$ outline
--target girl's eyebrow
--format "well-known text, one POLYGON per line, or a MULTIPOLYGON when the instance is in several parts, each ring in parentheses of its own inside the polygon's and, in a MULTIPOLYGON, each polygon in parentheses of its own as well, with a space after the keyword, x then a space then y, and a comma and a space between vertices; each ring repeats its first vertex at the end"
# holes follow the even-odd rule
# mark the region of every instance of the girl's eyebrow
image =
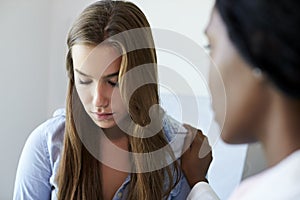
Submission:
MULTIPOLYGON (((115 72, 114 72, 110 74, 103 76, 104 79, 108 79, 114 77, 114 76, 118 76, 119 75, 119 71, 115 72)), ((77 69, 75 69, 76 72, 84 76, 91 78, 93 78, 93 77, 84 73, 77 69)))
POLYGON ((108 79, 114 77, 114 76, 118 76, 119 75, 119 71, 116 72, 103 76, 104 79, 108 79))
POLYGON ((84 76, 91 78, 93 78, 93 77, 84 73, 77 69, 75 69, 76 72, 84 76))

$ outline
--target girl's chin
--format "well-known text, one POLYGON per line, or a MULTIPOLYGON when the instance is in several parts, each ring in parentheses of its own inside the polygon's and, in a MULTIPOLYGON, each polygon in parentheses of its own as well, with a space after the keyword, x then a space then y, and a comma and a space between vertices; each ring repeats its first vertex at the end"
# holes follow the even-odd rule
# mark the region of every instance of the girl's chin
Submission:
POLYGON ((101 128, 108 129, 106 128, 111 128, 117 125, 116 124, 114 121, 105 122, 107 121, 102 121, 100 122, 96 122, 96 125, 100 127, 101 128))

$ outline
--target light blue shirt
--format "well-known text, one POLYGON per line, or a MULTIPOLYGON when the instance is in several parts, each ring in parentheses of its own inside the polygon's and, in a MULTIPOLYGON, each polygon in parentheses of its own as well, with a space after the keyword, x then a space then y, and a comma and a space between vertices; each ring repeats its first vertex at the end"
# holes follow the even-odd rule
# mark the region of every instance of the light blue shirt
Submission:
MULTIPOLYGON (((48 199, 57 200, 57 184, 55 179, 59 164, 60 156, 62 151, 65 125, 65 109, 59 109, 54 113, 53 117, 42 124, 33 131, 27 140, 22 152, 19 162, 16 176, 14 192, 14 200, 50 200, 48 199)), ((190 187, 183 174, 179 182, 169 195, 168 200, 185 200, 190 191, 190 187)), ((163 122, 163 128, 168 140, 171 141, 176 133, 182 125, 173 119, 165 115, 163 122)), ((130 181, 130 174, 125 181, 115 194, 112 200, 117 200, 126 199, 127 187, 130 181)))

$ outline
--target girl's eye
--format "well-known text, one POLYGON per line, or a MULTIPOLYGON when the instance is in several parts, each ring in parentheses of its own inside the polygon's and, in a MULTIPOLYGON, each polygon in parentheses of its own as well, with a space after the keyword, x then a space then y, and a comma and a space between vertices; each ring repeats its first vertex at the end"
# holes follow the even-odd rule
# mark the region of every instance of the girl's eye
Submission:
POLYGON ((79 80, 79 84, 87 85, 88 84, 92 83, 92 81, 90 80, 84 81, 80 79, 77 80, 79 80))
POLYGON ((108 81, 110 80, 106 81, 109 82, 107 83, 113 87, 117 87, 118 86, 118 82, 108 81))

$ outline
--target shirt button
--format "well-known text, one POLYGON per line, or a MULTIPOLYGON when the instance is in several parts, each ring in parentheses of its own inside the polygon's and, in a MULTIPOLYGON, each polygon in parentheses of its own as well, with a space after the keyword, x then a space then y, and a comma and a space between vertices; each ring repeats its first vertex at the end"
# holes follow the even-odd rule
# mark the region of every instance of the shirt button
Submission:
POLYGON ((122 196, 122 192, 120 192, 117 194, 120 199, 122 196))

